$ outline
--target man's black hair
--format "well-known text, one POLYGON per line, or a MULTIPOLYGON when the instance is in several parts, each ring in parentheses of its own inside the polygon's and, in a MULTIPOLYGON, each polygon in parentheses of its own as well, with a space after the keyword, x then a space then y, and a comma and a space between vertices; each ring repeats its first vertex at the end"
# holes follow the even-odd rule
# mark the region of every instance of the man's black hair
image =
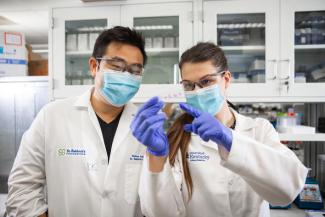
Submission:
POLYGON ((100 34, 96 40, 93 51, 92 56, 92 57, 97 58, 99 58, 105 55, 106 51, 107 48, 110 43, 115 42, 123 43, 134 46, 140 49, 141 52, 143 56, 143 64, 145 65, 147 60, 147 56, 145 50, 145 43, 142 34, 133 29, 128 28, 128 27, 117 26, 112 28, 104 31, 100 34))

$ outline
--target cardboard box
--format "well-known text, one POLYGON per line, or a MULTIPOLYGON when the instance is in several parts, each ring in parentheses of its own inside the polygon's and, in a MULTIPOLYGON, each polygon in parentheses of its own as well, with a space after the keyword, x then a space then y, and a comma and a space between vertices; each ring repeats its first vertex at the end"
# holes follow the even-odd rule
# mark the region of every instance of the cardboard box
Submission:
POLYGON ((23 34, 14 32, 0 32, 0 76, 27 76, 27 50, 25 46, 25 38, 23 34))
POLYGON ((28 63, 29 71, 29 75, 32 76, 44 76, 48 75, 48 60, 33 60, 35 61, 31 61, 28 63))

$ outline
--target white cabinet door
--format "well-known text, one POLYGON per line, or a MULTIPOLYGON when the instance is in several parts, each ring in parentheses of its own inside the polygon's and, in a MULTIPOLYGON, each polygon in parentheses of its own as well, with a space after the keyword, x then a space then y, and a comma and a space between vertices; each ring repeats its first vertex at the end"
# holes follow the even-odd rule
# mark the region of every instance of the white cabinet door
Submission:
POLYGON ((99 33, 105 29, 112 27, 116 25, 120 25, 120 6, 95 6, 93 7, 53 8, 51 12, 53 20, 53 28, 51 31, 50 44, 51 48, 50 59, 50 72, 52 80, 52 86, 53 92, 52 97, 57 98, 63 98, 78 95, 87 89, 94 83, 90 73, 88 65, 88 60, 92 54, 94 43, 99 33))
POLYGON ((206 1, 203 6, 204 12, 203 35, 204 41, 212 41, 222 47, 228 60, 229 69, 232 73, 232 82, 228 94, 231 98, 236 100, 236 98, 243 99, 247 97, 254 98, 254 101, 262 100, 266 97, 273 97, 279 95, 279 84, 277 80, 277 62, 279 55, 279 0, 268 1, 251 0, 245 1, 206 1))
POLYGON ((281 95, 299 98, 303 100, 325 101, 325 0, 281 0, 281 52, 280 75, 281 82, 284 83, 283 87, 281 91, 281 95))
POLYGON ((122 25, 131 27, 142 32, 146 42, 146 50, 148 57, 148 61, 144 68, 144 74, 142 84, 138 93, 133 99, 134 102, 143 102, 153 96, 159 96, 168 102, 175 102, 184 100, 182 88, 179 84, 180 78, 178 67, 178 63, 181 53, 193 45, 193 35, 192 2, 181 2, 179 3, 159 3, 132 5, 123 5, 121 11, 121 17, 122 25))

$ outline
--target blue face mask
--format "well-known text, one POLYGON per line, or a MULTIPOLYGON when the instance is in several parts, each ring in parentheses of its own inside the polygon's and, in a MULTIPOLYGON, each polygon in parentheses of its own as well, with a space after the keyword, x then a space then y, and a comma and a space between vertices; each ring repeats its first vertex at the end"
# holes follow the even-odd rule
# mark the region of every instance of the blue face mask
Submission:
POLYGON ((100 90, 101 95, 102 95, 107 102, 112 105, 118 107, 120 107, 124 105, 131 100, 132 97, 136 94, 139 89, 141 82, 142 78, 141 76, 133 75, 127 72, 121 72, 112 70, 108 70, 103 72, 103 76, 104 82, 103 86, 100 90))
POLYGON ((200 89, 196 91, 185 91, 185 95, 187 103, 188 104, 201 111, 202 112, 207 112, 213 116, 217 114, 221 109, 224 102, 224 98, 221 93, 220 89, 218 85, 214 85, 212 86, 200 89))

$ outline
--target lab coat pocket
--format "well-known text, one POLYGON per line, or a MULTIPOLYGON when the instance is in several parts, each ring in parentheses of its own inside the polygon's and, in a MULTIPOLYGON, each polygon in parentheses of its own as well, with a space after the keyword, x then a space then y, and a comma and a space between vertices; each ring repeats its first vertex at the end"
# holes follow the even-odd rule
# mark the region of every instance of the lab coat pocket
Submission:
POLYGON ((141 164, 127 164, 125 168, 125 176, 124 185, 125 183, 124 190, 124 197, 128 204, 134 204, 137 202, 138 196, 138 190, 140 175, 141 168, 141 164))

